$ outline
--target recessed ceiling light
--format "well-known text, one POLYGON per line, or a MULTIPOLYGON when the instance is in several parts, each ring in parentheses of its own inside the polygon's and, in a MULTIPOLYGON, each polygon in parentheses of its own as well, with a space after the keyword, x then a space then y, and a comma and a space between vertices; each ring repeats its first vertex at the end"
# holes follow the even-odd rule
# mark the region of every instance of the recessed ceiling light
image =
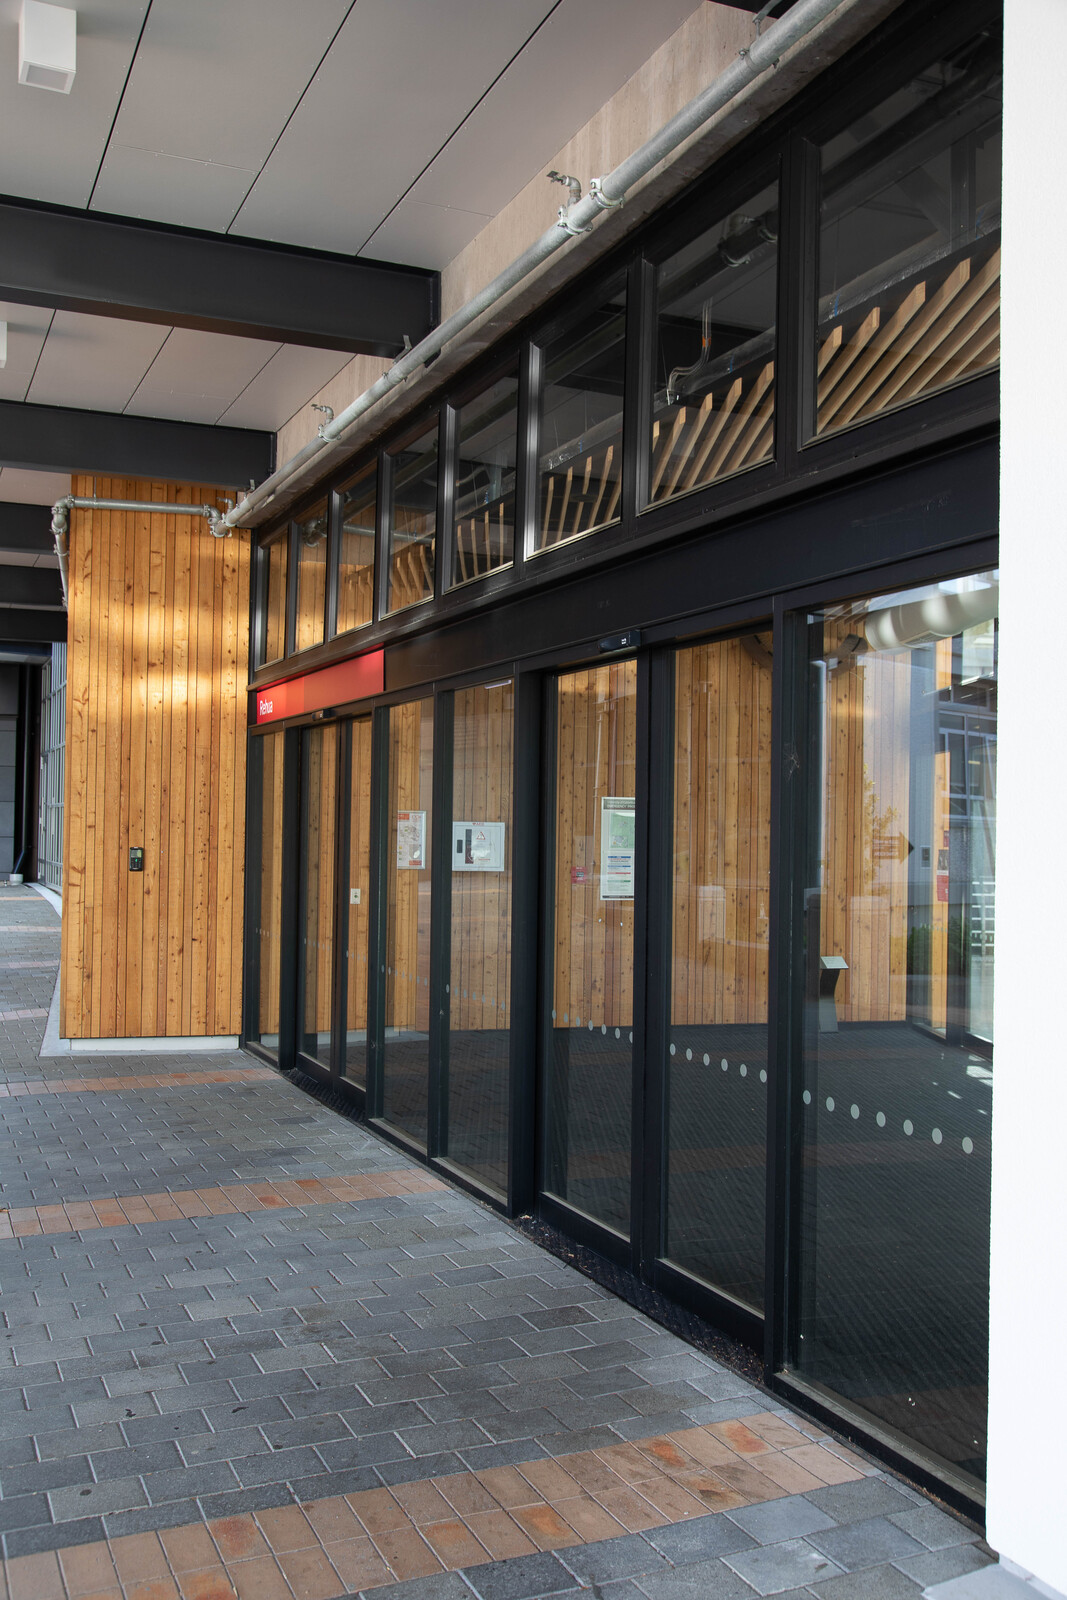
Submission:
POLYGON ((76 12, 68 8, 45 3, 41 0, 23 0, 19 21, 19 83, 69 94, 73 85, 76 69, 76 12))

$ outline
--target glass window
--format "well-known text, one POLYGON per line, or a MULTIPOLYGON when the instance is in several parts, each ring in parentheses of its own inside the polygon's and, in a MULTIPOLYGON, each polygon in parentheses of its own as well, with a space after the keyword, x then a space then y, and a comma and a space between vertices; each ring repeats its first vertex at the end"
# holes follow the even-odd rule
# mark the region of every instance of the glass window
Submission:
POLYGON ((338 634, 366 625, 372 621, 377 497, 377 462, 373 461, 363 468, 353 481, 342 489, 336 630, 338 634))
POLYGON ((812 619, 810 865, 806 883, 806 974, 801 1181, 798 1371, 973 1480, 984 1475, 985 1446, 995 883, 997 574, 987 573, 826 610, 812 619))
POLYGON ((346 1042, 343 1065, 344 1076, 365 1088, 367 1053, 368 952, 369 917, 372 726, 370 718, 362 718, 352 723, 351 782, 349 831, 348 913, 345 922, 344 964, 346 977, 346 1042))
POLYGON ((929 67, 823 147, 818 327, 817 432, 821 435, 907 403, 993 367, 999 359, 1001 41, 997 30, 987 31, 929 67))
POLYGON ((447 1116, 443 1153, 501 1194, 507 1190, 509 1105, 512 846, 513 683, 508 681, 456 692, 454 697, 451 895, 451 968, 450 972, 447 1116))
POLYGON ((302 737, 302 873, 301 1052, 323 1066, 330 1067, 334 981, 334 925, 337 845, 336 812, 338 775, 339 725, 335 723, 305 730, 302 737))
POLYGON ((431 894, 430 859, 433 745, 433 702, 429 698, 389 708, 389 851, 387 862, 386 984, 384 1034, 383 1118, 425 1146, 427 1138, 430 980, 430 916, 431 894))
POLYGON ((649 502, 662 501, 772 458, 774 443, 774 379, 778 214, 777 185, 771 185, 663 263, 658 272, 656 366, 654 376, 649 502))
POLYGON ((296 614, 294 651, 300 651, 322 643, 324 638, 328 533, 328 514, 326 502, 321 502, 303 519, 295 523, 297 573, 296 614))
POLYGON ((288 529, 267 547, 263 556, 263 633, 262 664, 282 658, 286 652, 288 534, 288 529))
POLYGON ((592 312, 545 348, 539 441, 540 511, 534 549, 542 550, 587 533, 616 519, 619 514, 625 356, 625 289, 619 286, 592 312))
POLYGON ((675 686, 673 902, 669 1053, 667 1063, 667 1170, 665 1254, 669 1260, 757 1311, 763 1307, 769 914, 771 696, 770 632, 681 650, 676 657, 675 686))
POLYGON ((438 424, 436 420, 427 432, 391 457, 392 477, 389 543, 387 611, 392 612, 432 597, 434 590, 436 516, 438 480, 438 424))
POLYGON ((555 820, 554 957, 553 993, 546 1080, 545 1188, 564 1201, 624 1235, 630 1226, 631 1113, 633 1033, 637 666, 633 660, 562 675, 558 686, 555 820))
POLYGON ((517 431, 518 380, 514 374, 502 378, 458 411, 458 448, 453 531, 452 584, 461 584, 510 564, 513 557, 517 431))
POLYGON ((250 764, 258 763, 261 783, 257 844, 260 853, 256 883, 257 915, 254 931, 256 970, 256 996, 255 1015, 249 1018, 249 1039, 276 1056, 279 1047, 281 964, 284 766, 284 733, 277 731, 250 740, 250 764))

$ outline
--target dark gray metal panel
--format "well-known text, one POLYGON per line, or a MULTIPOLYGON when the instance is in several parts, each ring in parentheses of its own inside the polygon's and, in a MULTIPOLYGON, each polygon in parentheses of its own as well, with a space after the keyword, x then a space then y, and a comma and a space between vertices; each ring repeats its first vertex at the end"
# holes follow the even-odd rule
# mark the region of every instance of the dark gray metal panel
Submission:
POLYGON ((15 607, 48 607, 63 608, 62 586, 58 567, 31 567, 0 564, 0 610, 15 607))
POLYGON ((24 643, 67 643, 67 612, 60 610, 34 610, 0 607, 0 640, 24 643))
POLYGON ((244 487, 253 479, 261 482, 273 468, 274 436, 267 432, 76 409, 33 405, 0 400, 0 465, 51 471, 78 471, 244 487))
POLYGON ((50 525, 51 517, 50 507, 12 502, 0 502, 0 551, 48 553, 55 547, 50 525))
POLYGON ((0 300, 261 338, 328 349, 388 357, 401 351, 405 334, 415 343, 431 330, 437 317, 439 274, 426 270, 289 248, 5 199, 0 201, 0 300))

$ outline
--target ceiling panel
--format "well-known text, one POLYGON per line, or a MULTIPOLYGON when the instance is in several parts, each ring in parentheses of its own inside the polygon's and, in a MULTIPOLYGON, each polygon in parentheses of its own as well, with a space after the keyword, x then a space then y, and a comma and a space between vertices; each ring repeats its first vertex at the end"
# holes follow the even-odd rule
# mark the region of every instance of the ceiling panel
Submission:
POLYGON ((18 468, 5 467, 0 470, 0 501, 44 505, 51 505, 71 492, 71 480, 69 475, 50 473, 18 468))
POLYGON ((402 200, 372 237, 365 254, 400 263, 440 270, 460 252, 492 218, 490 214, 426 203, 409 197, 402 200))
POLYGON ((552 0, 364 0, 358 2, 237 217, 234 231, 258 237, 353 253, 360 250, 385 216, 548 12, 552 0))
POLYGON ((127 413, 214 424, 281 346, 276 343, 178 328, 171 331, 147 374, 126 406, 127 413))
POLYGON ((58 559, 55 554, 37 554, 26 551, 12 551, 0 550, 0 565, 36 568, 58 568, 58 559))
POLYGON ((602 106, 705 0, 624 0, 564 0, 413 187, 411 199, 497 214, 551 160, 602 106))
POLYGON ((315 396, 352 359, 348 354, 283 344, 218 420, 224 425, 276 431, 315 396))
POLYGON ((24 400, 43 346, 48 328, 54 315, 51 309, 0 302, 0 320, 8 323, 7 364, 0 371, 0 399, 20 401, 24 400))
POLYGON ((94 196, 94 209, 142 219, 225 233, 256 176, 256 171, 111 143, 94 196))
POLYGON ((147 0, 78 0, 77 74, 70 96, 17 84, 19 0, 0 0, 0 192, 74 206, 87 205, 146 10, 147 0))
POLYGON ((62 311, 56 312, 27 397, 33 403, 122 412, 145 375, 170 331, 157 325, 62 311))

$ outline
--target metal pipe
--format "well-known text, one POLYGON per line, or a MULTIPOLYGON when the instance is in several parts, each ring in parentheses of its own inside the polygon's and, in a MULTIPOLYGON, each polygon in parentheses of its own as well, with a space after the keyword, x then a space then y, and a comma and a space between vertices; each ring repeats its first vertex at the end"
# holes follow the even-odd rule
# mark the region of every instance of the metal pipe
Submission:
MULTIPOLYGON (((68 495, 53 504, 51 525, 60 572, 64 606, 68 603, 69 581, 69 518, 71 509, 94 509, 139 511, 151 514, 171 514, 203 517, 208 521, 212 535, 217 538, 232 536, 232 526, 224 522, 224 514, 217 506, 79 497, 68 495)), ((232 507, 232 501, 226 500, 227 507, 232 507)))
POLYGON ((752 46, 743 50, 725 71, 607 176, 590 181, 588 196, 563 210, 558 221, 465 304, 398 360, 346 409, 319 430, 319 434, 225 515, 222 522, 232 529, 269 504, 301 469, 331 446, 338 446, 355 423, 559 250, 572 238, 589 233, 602 212, 622 206, 626 193, 757 78, 842 4, 842 0, 797 0, 787 14, 758 36, 752 46))
POLYGON ((871 649, 886 651, 908 648, 957 635, 966 629, 988 622, 999 614, 999 584, 994 583, 980 589, 932 594, 921 599, 873 612, 863 619, 863 631, 866 642, 871 649))

